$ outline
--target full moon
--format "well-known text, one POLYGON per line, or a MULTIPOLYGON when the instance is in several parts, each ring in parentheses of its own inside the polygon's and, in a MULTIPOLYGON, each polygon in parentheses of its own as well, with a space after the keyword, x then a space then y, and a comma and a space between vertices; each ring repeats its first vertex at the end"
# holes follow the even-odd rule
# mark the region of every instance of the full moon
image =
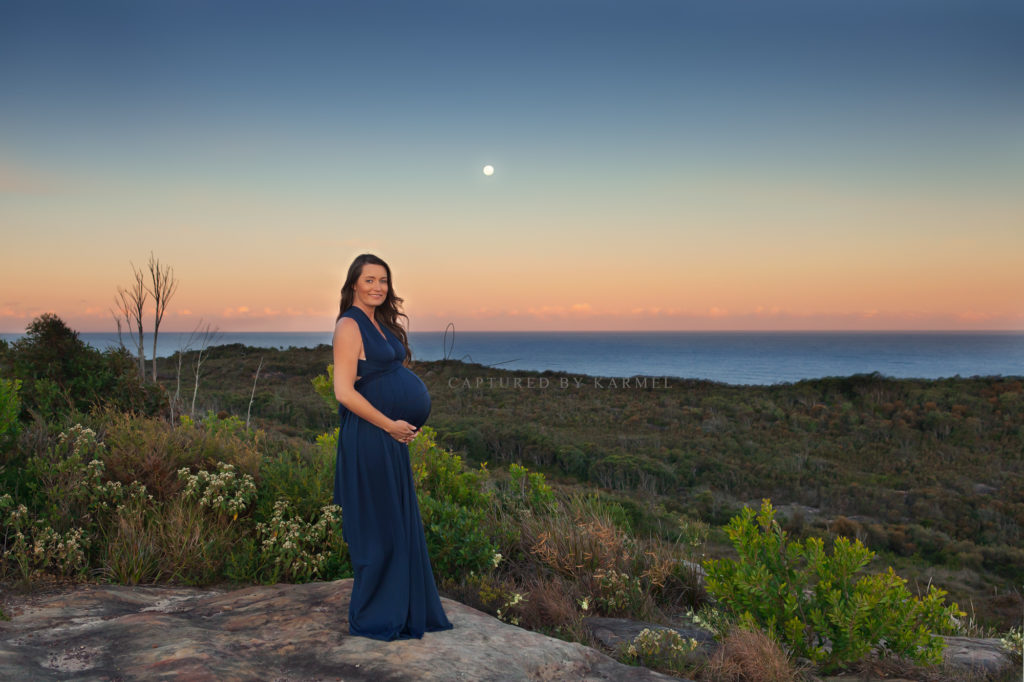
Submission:
POLYGON ((485 165, 483 168, 483 174, 486 176, 492 176, 494 173, 495 168, 491 165, 485 165))

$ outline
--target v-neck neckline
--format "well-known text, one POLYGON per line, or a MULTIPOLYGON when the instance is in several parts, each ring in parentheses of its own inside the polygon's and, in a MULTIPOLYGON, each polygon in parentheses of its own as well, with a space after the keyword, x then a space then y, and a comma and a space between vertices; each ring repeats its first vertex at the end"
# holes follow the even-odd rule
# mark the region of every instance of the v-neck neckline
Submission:
POLYGON ((355 308, 368 320, 372 327, 376 329, 385 342, 389 340, 382 330, 378 329, 377 328, 373 321, 362 309, 357 306, 352 306, 355 308))

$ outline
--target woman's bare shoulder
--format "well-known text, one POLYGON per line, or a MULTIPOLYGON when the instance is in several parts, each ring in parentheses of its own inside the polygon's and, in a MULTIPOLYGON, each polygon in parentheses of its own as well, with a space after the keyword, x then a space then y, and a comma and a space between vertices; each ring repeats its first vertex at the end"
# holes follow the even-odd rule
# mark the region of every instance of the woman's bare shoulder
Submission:
POLYGON ((361 338, 361 332, 357 321, 349 317, 342 317, 336 323, 334 334, 335 341, 340 338, 346 340, 361 338))

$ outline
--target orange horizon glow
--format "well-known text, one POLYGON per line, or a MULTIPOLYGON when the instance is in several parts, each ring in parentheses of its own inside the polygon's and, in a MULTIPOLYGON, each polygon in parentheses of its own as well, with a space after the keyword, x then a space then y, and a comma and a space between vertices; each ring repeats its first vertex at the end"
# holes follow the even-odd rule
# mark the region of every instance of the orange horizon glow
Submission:
MULTIPOLYGON (((165 331, 191 332, 201 320, 223 331, 330 331, 337 315, 338 289, 351 258, 362 252, 378 253, 388 261, 412 331, 442 331, 451 323, 460 331, 901 331, 1024 331, 1024 268, 1014 267, 1024 250, 986 248, 982 241, 954 246, 934 242, 914 260, 901 260, 900 253, 872 255, 870 248, 828 248, 820 244, 784 252, 765 243, 740 252, 725 250, 725 240, 686 236, 664 239, 664 249, 644 249, 644 258, 626 263, 595 241, 575 253, 556 245, 540 254, 509 248, 505 258, 475 256, 474 245, 444 243, 426 249, 395 243, 342 244, 329 261, 319 264, 304 251, 275 251, 277 244, 237 247, 232 261, 217 262, 218 248, 196 255, 176 248, 156 255, 173 266, 180 285, 160 328, 165 331), (275 263, 269 271, 249 267, 250 263, 275 263), (684 256, 699 249, 704 260, 684 256)), ((111 310, 117 286, 131 277, 124 253, 107 249, 86 260, 68 254, 61 260, 29 252, 0 273, 0 333, 18 334, 39 314, 52 311, 79 332, 115 332, 111 310)), ((146 329, 152 328, 151 312, 147 312, 146 329)))
MULTIPOLYGON (((619 313, 600 313, 584 303, 568 306, 527 306, 505 310, 487 307, 460 313, 434 312, 406 307, 411 332, 443 332, 451 323, 456 331, 532 332, 537 331, 681 331, 853 331, 1024 332, 1024 315, 1005 315, 983 312, 944 314, 908 313, 868 310, 852 313, 794 313, 777 308, 735 312, 714 308, 701 312, 690 312, 669 308, 648 308, 619 313)), ((206 323, 223 332, 330 332, 338 310, 278 308, 251 309, 247 305, 203 312, 199 310, 174 309, 165 314, 160 331, 188 332, 206 323)), ((21 334, 29 322, 42 313, 55 313, 75 330, 88 333, 117 331, 110 312, 92 306, 76 313, 72 307, 35 309, 26 317, 12 315, 10 310, 0 310, 0 333, 21 334)), ((147 334, 152 331, 151 313, 145 322, 147 334)))

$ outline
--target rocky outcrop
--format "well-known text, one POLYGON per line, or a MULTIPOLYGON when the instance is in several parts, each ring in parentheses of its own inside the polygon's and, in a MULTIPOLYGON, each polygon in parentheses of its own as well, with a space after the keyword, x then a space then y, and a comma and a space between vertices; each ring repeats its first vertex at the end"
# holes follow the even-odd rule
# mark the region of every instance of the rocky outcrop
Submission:
POLYGON ((967 673, 984 674, 996 679, 1001 678, 1013 670, 1015 665, 1010 653, 1002 645, 999 639, 991 638, 943 637, 947 646, 943 651, 945 665, 950 668, 967 673))
POLYGON ((625 680, 650 681, 675 679, 641 668, 626 666, 593 649, 514 627, 455 601, 441 600, 454 629, 425 635, 423 639, 382 642, 348 635, 347 612, 352 580, 330 582, 249 587, 233 590, 88 585, 54 593, 16 596, 6 595, 2 607, 11 620, 0 623, 0 679, 123 680, 332 680, 384 682, 406 680, 625 680))

